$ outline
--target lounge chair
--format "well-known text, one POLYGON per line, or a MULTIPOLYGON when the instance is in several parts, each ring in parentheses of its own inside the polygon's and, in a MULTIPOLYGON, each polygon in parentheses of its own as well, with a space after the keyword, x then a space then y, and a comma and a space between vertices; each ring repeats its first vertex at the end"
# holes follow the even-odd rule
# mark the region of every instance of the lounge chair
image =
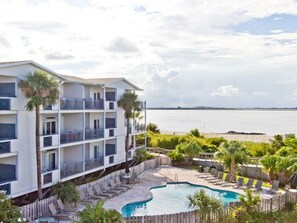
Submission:
POLYGON ((217 182, 214 183, 214 185, 221 185, 225 184, 225 183, 230 181, 231 177, 231 174, 229 173, 227 173, 225 180, 221 180, 217 182))
POLYGON ((256 184, 251 190, 255 192, 261 190, 262 190, 262 186, 263 182, 262 180, 257 180, 256 184))
POLYGON ((130 189, 134 188, 133 187, 133 186, 125 184, 120 181, 120 177, 118 176, 119 177, 115 177, 115 185, 116 185, 129 188, 130 189))
POLYGON ((254 179, 253 178, 249 178, 249 179, 246 185, 241 186, 240 189, 248 189, 252 187, 254 182, 254 179))
POLYGON ((207 173, 197 177, 202 178, 204 178, 202 179, 208 178, 214 175, 214 174, 217 170, 214 168, 212 168, 210 172, 211 173, 207 173))
POLYGON ((227 179, 227 176, 224 183, 220 184, 221 187, 232 187, 237 184, 229 181, 231 181, 231 174, 229 174, 229 179, 227 179))
POLYGON ((110 186, 112 187, 110 188, 121 190, 123 192, 125 192, 130 189, 126 187, 123 187, 115 185, 114 181, 111 179, 108 181, 110 186))
POLYGON ((106 198, 99 195, 95 195, 93 190, 92 187, 88 186, 90 187, 87 187, 87 190, 86 188, 89 198, 94 199, 105 200, 106 198))
POLYGON ((206 167, 203 172, 200 173, 195 176, 200 177, 202 177, 206 175, 206 176, 209 175, 209 169, 211 168, 207 167, 206 167))
POLYGON ((269 188, 266 192, 266 194, 270 194, 274 195, 278 189, 279 187, 279 181, 275 180, 273 180, 271 188, 269 188))
POLYGON ((214 183, 222 181, 224 174, 223 172, 219 172, 218 178, 213 180, 210 180, 207 182, 214 183))
POLYGON ((114 197, 115 194, 113 193, 109 193, 101 191, 101 189, 99 185, 100 184, 96 184, 94 187, 96 195, 108 198, 110 198, 114 197))
POLYGON ((54 203, 49 204, 48 206, 51 213, 51 216, 56 219, 61 220, 73 220, 73 214, 72 216, 70 212, 68 212, 58 213, 58 212, 53 204, 54 203))
POLYGON ((81 202, 92 203, 92 204, 96 203, 96 200, 92 199, 88 197, 87 197, 83 191, 79 191, 80 199, 81 202))
POLYGON ((214 175, 207 178, 203 178, 207 181, 218 179, 217 178, 219 174, 219 171, 215 170, 213 174, 214 175))
POLYGON ((242 186, 243 186, 243 184, 244 178, 242 177, 240 177, 237 181, 235 185, 234 184, 233 188, 238 189, 242 186))
POLYGON ((103 192, 109 193, 113 193, 113 194, 117 195, 121 194, 121 191, 119 190, 113 189, 108 187, 105 181, 104 180, 102 184, 103 190, 103 192))
POLYGON ((59 208, 59 212, 76 212, 77 210, 77 208, 75 208, 65 207, 61 199, 58 199, 57 202, 59 208))

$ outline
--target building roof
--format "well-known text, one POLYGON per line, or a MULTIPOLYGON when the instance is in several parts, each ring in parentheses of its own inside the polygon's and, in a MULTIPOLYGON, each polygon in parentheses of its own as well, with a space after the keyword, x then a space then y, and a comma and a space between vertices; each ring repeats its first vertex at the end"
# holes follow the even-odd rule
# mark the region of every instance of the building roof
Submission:
POLYGON ((61 75, 52 70, 41 65, 31 60, 25 60, 23 61, 14 61, 4 62, 0 62, 0 68, 3 67, 18 66, 20 65, 31 64, 39 68, 40 69, 41 69, 56 76, 61 79, 65 79, 61 75))
POLYGON ((116 78, 95 78, 87 79, 74 76, 66 75, 62 75, 55 72, 31 60, 26 60, 22 61, 14 61, 4 62, 0 62, 0 68, 3 67, 15 66, 27 64, 31 64, 52 74, 64 80, 65 81, 73 83, 78 83, 88 85, 107 85, 118 82, 123 81, 134 88, 136 90, 137 90, 141 91, 142 89, 138 87, 129 81, 122 77, 116 78))
POLYGON ((122 77, 118 77, 120 78, 103 78, 89 79, 86 80, 93 82, 98 82, 100 84, 105 85, 115 83, 121 81, 125 82, 129 85, 131 86, 136 90, 142 91, 143 89, 140 88, 132 83, 126 79, 122 77))

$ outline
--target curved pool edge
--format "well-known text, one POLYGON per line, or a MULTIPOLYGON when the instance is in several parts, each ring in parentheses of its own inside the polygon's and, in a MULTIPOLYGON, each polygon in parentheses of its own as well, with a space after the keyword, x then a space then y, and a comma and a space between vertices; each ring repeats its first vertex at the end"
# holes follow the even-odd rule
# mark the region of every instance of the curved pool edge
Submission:
POLYGON ((178 182, 169 182, 163 183, 159 185, 152 186, 148 188, 148 192, 150 193, 150 197, 149 197, 145 199, 141 199, 136 201, 130 202, 128 202, 121 206, 120 211, 121 215, 123 213, 122 209, 126 206, 132 204, 136 204, 140 203, 147 202, 151 201, 153 199, 153 195, 151 191, 151 190, 160 188, 167 187, 168 184, 188 184, 192 186, 196 186, 209 189, 215 191, 222 192, 222 193, 227 191, 228 192, 233 193, 238 195, 238 196, 242 194, 231 190, 228 190, 228 188, 224 189, 219 189, 211 187, 205 185, 197 184, 186 181, 180 181, 178 182))

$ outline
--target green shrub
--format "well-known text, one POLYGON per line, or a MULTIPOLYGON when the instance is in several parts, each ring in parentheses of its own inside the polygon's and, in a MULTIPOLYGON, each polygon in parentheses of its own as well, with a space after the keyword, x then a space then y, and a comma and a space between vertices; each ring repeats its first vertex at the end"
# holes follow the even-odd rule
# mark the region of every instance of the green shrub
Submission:
POLYGON ((58 197, 60 199, 66 204, 77 204, 79 200, 79 194, 77 190, 76 191, 76 186, 73 182, 69 181, 67 181, 62 183, 60 182, 55 185, 54 184, 53 190, 54 192, 58 197))
POLYGON ((26 222, 26 219, 22 218, 19 208, 13 204, 13 201, 9 198, 6 197, 5 194, 0 191, 0 222, 6 223, 19 222, 26 222))
POLYGON ((200 137, 200 133, 198 129, 197 128, 189 131, 191 132, 190 133, 194 136, 198 138, 200 137))
POLYGON ((142 162, 146 160, 151 159, 155 157, 155 155, 149 153, 147 150, 140 149, 136 151, 135 159, 139 161, 140 162, 142 162))
POLYGON ((175 149, 175 148, 179 143, 179 137, 175 136, 171 136, 173 137, 164 137, 160 139, 158 139, 157 143, 157 147, 168 149, 173 149, 171 150, 175 149))
POLYGON ((146 128, 147 131, 150 131, 154 133, 160 134, 160 131, 157 125, 152 123, 149 123, 146 128))
POLYGON ((181 153, 176 150, 174 150, 172 151, 167 154, 172 160, 172 161, 174 164, 184 162, 185 160, 185 156, 181 153))

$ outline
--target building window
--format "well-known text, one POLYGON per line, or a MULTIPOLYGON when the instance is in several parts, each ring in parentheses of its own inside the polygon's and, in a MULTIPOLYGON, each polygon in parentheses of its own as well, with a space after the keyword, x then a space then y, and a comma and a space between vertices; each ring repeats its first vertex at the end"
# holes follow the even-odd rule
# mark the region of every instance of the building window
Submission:
POLYGON ((56 128, 57 124, 56 117, 46 117, 46 120, 44 120, 43 125, 43 134, 46 135, 51 135, 56 134, 56 128))
POLYGON ((94 93, 94 100, 100 100, 100 93, 98 92, 96 93, 94 93))
POLYGON ((94 146, 94 159, 99 159, 100 155, 100 148, 97 144, 97 146, 94 146))
POLYGON ((95 119, 94 122, 94 129, 99 129, 100 127, 100 120, 99 119, 95 119))
POLYGON ((42 172, 45 172, 50 171, 56 169, 56 151, 54 150, 50 150, 52 151, 48 151, 42 154, 42 172))

